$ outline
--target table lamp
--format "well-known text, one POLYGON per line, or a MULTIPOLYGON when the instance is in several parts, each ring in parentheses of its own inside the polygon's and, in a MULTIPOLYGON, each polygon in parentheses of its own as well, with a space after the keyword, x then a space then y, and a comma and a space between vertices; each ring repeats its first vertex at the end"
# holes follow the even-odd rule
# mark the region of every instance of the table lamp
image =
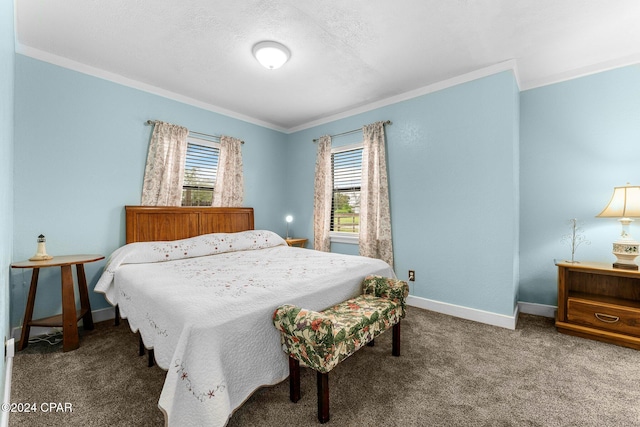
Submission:
POLYGON ((289 224, 292 222, 293 218, 291 215, 287 215, 285 219, 287 226, 286 240, 287 239, 289 239, 289 224))
POLYGON ((635 258, 640 254, 639 251, 640 243, 631 236, 629 231, 630 225, 634 218, 640 217, 640 186, 632 186, 628 184, 623 187, 615 187, 611 199, 605 209, 596 217, 614 218, 618 218, 622 228, 621 234, 618 240, 613 243, 613 253, 617 259, 613 264, 614 268, 633 270, 638 270, 638 266, 635 262, 635 258))

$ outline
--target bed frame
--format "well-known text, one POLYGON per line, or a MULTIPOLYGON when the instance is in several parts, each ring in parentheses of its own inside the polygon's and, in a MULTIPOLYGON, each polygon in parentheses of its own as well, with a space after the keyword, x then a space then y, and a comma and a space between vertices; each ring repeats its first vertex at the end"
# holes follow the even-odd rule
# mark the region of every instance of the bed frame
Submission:
POLYGON ((253 208, 190 207, 126 206, 126 243, 154 241, 166 241, 177 240, 212 233, 225 233, 254 230, 254 215, 253 208))

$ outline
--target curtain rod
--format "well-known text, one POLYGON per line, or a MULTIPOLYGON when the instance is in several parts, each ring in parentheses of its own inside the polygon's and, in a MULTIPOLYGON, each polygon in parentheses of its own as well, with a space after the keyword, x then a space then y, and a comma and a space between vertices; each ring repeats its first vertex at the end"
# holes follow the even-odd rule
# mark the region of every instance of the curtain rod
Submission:
MULTIPOLYGON (((341 136, 358 132, 362 131, 363 127, 356 129, 332 135, 329 136, 334 137, 341 136)), ((389 120, 387 120, 383 122, 383 125, 390 125, 393 123, 389 120)), ((319 141, 319 138, 315 138, 317 139, 313 139, 314 144, 315 143, 319 141)))
MULTIPOLYGON (((214 139, 220 140, 220 136, 197 132, 189 130, 189 134, 197 135, 206 137, 214 139)), ((144 123, 147 125, 154 125, 159 121, 155 120, 148 120, 144 123)), ((241 141, 241 144, 244 144, 244 141, 241 141)))

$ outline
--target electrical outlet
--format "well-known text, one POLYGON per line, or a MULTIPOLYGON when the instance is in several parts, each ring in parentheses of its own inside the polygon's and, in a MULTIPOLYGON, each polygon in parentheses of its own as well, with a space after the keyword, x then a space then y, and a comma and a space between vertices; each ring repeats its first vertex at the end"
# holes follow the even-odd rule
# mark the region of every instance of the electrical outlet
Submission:
POLYGON ((411 281, 415 281, 415 271, 413 270, 409 270, 408 275, 408 280, 411 281))

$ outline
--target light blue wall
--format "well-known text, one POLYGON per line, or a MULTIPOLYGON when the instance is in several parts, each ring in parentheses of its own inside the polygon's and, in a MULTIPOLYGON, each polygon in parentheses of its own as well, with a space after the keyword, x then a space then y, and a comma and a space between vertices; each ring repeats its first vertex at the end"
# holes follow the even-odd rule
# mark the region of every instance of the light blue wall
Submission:
MULTIPOLYGON (((620 226, 614 219, 594 218, 608 203, 615 186, 621 186, 628 183, 640 186, 640 65, 635 65, 526 91, 521 93, 521 192, 520 301, 557 305, 557 283, 554 259, 570 259, 571 253, 569 247, 561 242, 562 236, 569 233, 568 220, 576 217, 582 224, 584 235, 592 244, 578 248, 576 260, 612 262, 616 259, 611 253, 611 244, 619 236, 620 226)), ((636 222, 631 228, 632 235, 640 239, 640 225, 636 222)))
MULTIPOLYGON (((124 243, 124 206, 139 204, 148 143, 152 128, 143 124, 148 119, 156 119, 178 124, 199 132, 231 135, 244 140, 243 155, 245 178, 245 206, 255 207, 256 228, 266 228, 284 234, 285 166, 286 135, 255 125, 16 54, 15 163, 15 227, 13 243, 13 257, 17 260, 27 259, 35 253, 37 236, 42 233, 47 237, 47 253, 54 255, 81 253, 95 253, 107 255, 124 243)), ((41 270, 34 317, 53 315, 60 312, 60 272, 55 269, 41 270)), ((14 271, 12 275, 12 326, 19 326, 22 321, 31 271, 14 271)), ((104 265, 103 261, 86 265, 87 279, 92 290, 104 265)), ((108 307, 102 295, 90 292, 92 309, 108 307)))
MULTIPOLYGON (((509 71, 495 75, 295 133, 289 136, 287 208, 294 216, 293 235, 313 238, 313 189, 316 147, 311 140, 322 135, 340 133, 379 120, 391 120, 394 124, 386 127, 395 269, 398 277, 406 279, 409 268, 416 271, 416 282, 411 285, 411 295, 512 316, 517 290, 518 213, 518 154, 519 92, 513 76, 509 71)), ((357 254, 357 246, 333 244, 332 251, 357 254)), ((362 137, 358 134, 334 139, 334 145, 348 144, 362 137)))
MULTIPOLYGON (((10 307, 9 288, 10 290, 9 271, 12 260, 13 212, 13 165, 14 127, 14 58, 15 46, 13 1, 0 2, 0 337, 4 346, 5 338, 10 336, 9 331, 9 313, 10 307)), ((3 355, 0 364, 0 401, 3 401, 5 364, 3 355)))

